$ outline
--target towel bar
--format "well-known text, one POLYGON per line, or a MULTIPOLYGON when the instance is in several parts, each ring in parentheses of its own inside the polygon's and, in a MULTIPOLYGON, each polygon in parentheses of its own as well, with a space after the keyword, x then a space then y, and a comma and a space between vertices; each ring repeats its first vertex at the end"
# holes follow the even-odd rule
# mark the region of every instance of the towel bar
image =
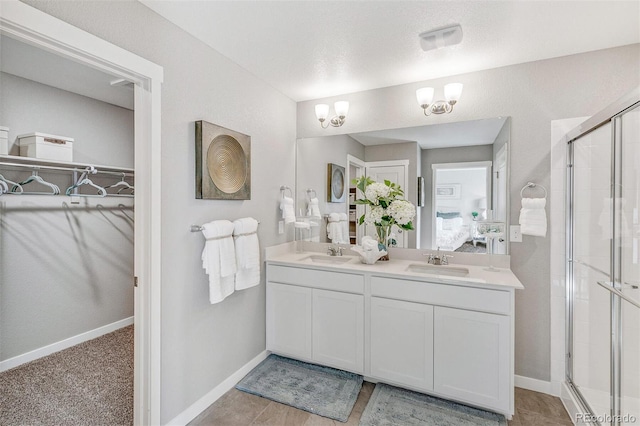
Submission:
MULTIPOLYGON (((200 225, 191 225, 190 228, 190 232, 199 232, 203 230, 203 227, 200 225)), ((260 224, 260 221, 258 221, 258 224, 260 224)))

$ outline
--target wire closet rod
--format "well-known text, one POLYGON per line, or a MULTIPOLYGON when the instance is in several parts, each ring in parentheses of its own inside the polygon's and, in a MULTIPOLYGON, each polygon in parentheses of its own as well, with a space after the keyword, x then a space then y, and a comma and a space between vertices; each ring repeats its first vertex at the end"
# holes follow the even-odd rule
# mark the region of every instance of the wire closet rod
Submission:
MULTIPOLYGON (((87 168, 77 167, 73 167, 51 166, 30 164, 18 163, 4 162, 0 162, 0 166, 6 166, 22 168, 26 168, 34 170, 45 170, 68 171, 84 172, 87 168)), ((106 174, 116 176, 120 176, 130 177, 134 176, 134 172, 122 172, 101 170, 95 167, 95 171, 100 174, 106 174)))

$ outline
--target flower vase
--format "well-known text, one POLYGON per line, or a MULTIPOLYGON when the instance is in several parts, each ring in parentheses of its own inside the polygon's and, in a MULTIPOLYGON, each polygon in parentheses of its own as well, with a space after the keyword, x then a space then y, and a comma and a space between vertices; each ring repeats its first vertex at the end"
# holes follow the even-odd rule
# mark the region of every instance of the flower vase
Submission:
POLYGON ((381 261, 386 261, 390 260, 389 257, 389 253, 388 244, 390 236, 391 226, 385 226, 377 225, 376 230, 378 245, 378 250, 383 250, 388 253, 377 260, 381 261))

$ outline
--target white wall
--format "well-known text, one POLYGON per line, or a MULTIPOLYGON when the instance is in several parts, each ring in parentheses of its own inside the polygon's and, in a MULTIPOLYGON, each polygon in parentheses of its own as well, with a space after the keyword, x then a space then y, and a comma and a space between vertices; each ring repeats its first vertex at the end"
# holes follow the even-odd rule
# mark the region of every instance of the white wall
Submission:
POLYGON ((37 1, 30 0, 25 2, 164 67, 164 82, 162 86, 162 310, 161 421, 167 423, 265 349, 265 285, 235 293, 218 305, 209 305, 207 277, 201 267, 200 256, 204 241, 201 234, 189 232, 189 224, 200 224, 216 219, 234 219, 251 215, 261 222, 258 234, 262 247, 284 242, 286 237, 278 235, 280 185, 295 186, 295 133, 296 107, 295 103, 226 58, 137 2, 37 1), (195 200, 195 159, 194 124, 195 120, 205 120, 252 136, 252 199, 248 201, 195 200))
MULTIPOLYGON (((133 312, 133 198, 85 198, 80 205, 71 205, 67 196, 2 195, 0 203, 0 362, 132 316, 133 312)), ((0 123, 10 128, 9 137, 10 144, 15 141, 16 135, 37 131, 75 138, 74 157, 77 161, 128 167, 133 166, 133 115, 132 111, 0 72, 0 123)), ((58 185, 63 192, 72 184, 72 173, 39 171, 43 178, 58 185)), ((28 170, 12 170, 0 167, 0 172, 8 179, 21 182, 32 173, 28 170)), ((94 179, 98 184, 114 184, 120 177, 94 179)), ((24 191, 43 191, 41 185, 29 184, 24 191)), ((10 154, 19 155, 18 144, 11 148, 10 154)))
MULTIPOLYGON (((415 126, 428 122, 433 124, 511 115, 511 138, 510 221, 516 224, 520 206, 519 191, 527 181, 533 181, 549 188, 550 171, 549 122, 554 119, 589 115, 593 114, 640 83, 640 44, 627 46, 488 70, 433 80, 343 95, 338 98, 350 102, 349 116, 344 126, 320 131, 314 112, 314 105, 320 102, 332 104, 338 97, 298 103, 298 137, 313 137, 322 134, 348 133, 415 126), (452 81, 464 83, 464 90, 454 112, 446 115, 425 117, 415 102, 415 90, 426 85, 440 87, 452 81)), ((516 374, 542 380, 550 380, 550 333, 549 278, 550 246, 548 238, 525 237, 524 242, 510 244, 511 268, 526 288, 516 293, 516 374)))

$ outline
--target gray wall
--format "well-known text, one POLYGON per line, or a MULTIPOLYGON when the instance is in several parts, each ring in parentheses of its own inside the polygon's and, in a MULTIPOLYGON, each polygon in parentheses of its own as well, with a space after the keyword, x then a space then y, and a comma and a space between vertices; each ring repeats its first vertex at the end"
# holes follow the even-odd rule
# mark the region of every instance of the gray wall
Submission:
POLYGON ((69 137, 74 139, 73 151, 74 161, 88 163, 126 167, 133 167, 133 136, 134 132, 133 111, 5 73, 0 73, 0 126, 9 127, 9 155, 19 155, 19 146, 16 137, 23 134, 37 132, 69 137))
MULTIPOLYGON (((415 205, 417 204, 417 176, 422 176, 419 172, 419 167, 420 149, 417 142, 409 142, 405 143, 365 146, 365 161, 369 162, 391 160, 409 160, 408 175, 408 188, 402 188, 405 192, 405 197, 415 205)), ((416 232, 408 232, 408 247, 415 248, 417 239, 416 232)), ((413 224, 419 226, 421 221, 413 224)))
MULTIPOLYGON (((511 138, 510 219, 512 224, 517 222, 520 205, 519 191, 528 180, 549 187, 550 173, 550 120, 591 115, 640 84, 640 44, 626 46, 482 71, 433 80, 343 95, 336 97, 298 103, 297 137, 314 137, 323 134, 351 133, 421 125, 425 123, 442 123, 511 115, 511 138), (464 83, 464 90, 453 114, 425 117, 415 101, 415 90, 426 85, 438 88, 452 81, 464 83), (321 102, 330 104, 337 100, 350 101, 349 117, 344 126, 320 131, 314 112, 314 105, 321 102)), ((525 237, 524 242, 510 244, 511 268, 526 288, 516 293, 516 374, 542 380, 550 380, 550 296, 549 265, 550 259, 549 238, 525 237)))
POLYGON ((204 242, 202 235, 189 232, 189 224, 199 224, 216 219, 234 219, 251 215, 261 222, 258 234, 262 247, 285 242, 285 235, 278 235, 280 185, 295 186, 295 140, 296 104, 228 59, 135 1, 30 1, 25 2, 164 67, 164 82, 162 86, 162 279, 161 421, 167 423, 265 349, 265 285, 234 293, 222 303, 211 305, 208 301, 208 281, 201 265, 200 257, 204 242), (195 120, 205 120, 250 135, 252 139, 252 199, 247 201, 195 200, 194 166, 195 162, 194 125, 195 120))
MULTIPOLYGON (((83 198, 81 205, 70 205, 67 196, 2 195, 0 201, 0 360, 5 360, 120 320, 133 316, 133 198, 83 198)), ((129 167, 133 165, 133 112, 125 109, 0 72, 0 123, 10 128, 9 139, 11 144, 17 135, 35 131, 74 137, 74 159, 78 161, 129 167)), ((73 183, 71 173, 40 171, 43 178, 58 185, 63 192, 73 183)), ((19 181, 26 179, 32 172, 3 169, 1 173, 8 179, 19 181)), ((103 185, 115 183, 119 177, 94 180, 103 185)), ((25 191, 41 191, 42 187, 31 183, 25 191)), ((17 143, 9 153, 19 155, 17 143)))
MULTIPOLYGON (((307 195, 306 190, 310 188, 316 191, 321 214, 327 214, 335 212, 341 213, 347 213, 348 207, 348 195, 343 203, 337 203, 327 202, 327 166, 330 162, 347 168, 347 155, 349 154, 364 161, 365 153, 365 147, 354 139, 346 135, 301 139, 297 140, 297 180, 297 206, 296 215, 301 208, 305 214, 307 207, 307 195)), ((320 242, 328 242, 326 231, 326 221, 322 220, 320 228, 320 242)))
POLYGON ((433 181, 432 164, 480 161, 492 161, 492 145, 482 145, 480 146, 474 146, 450 148, 427 149, 423 150, 421 155, 422 163, 422 175, 425 181, 425 206, 421 211, 421 229, 420 236, 423 248, 430 248, 432 243, 432 236, 433 206, 432 193, 433 181))

